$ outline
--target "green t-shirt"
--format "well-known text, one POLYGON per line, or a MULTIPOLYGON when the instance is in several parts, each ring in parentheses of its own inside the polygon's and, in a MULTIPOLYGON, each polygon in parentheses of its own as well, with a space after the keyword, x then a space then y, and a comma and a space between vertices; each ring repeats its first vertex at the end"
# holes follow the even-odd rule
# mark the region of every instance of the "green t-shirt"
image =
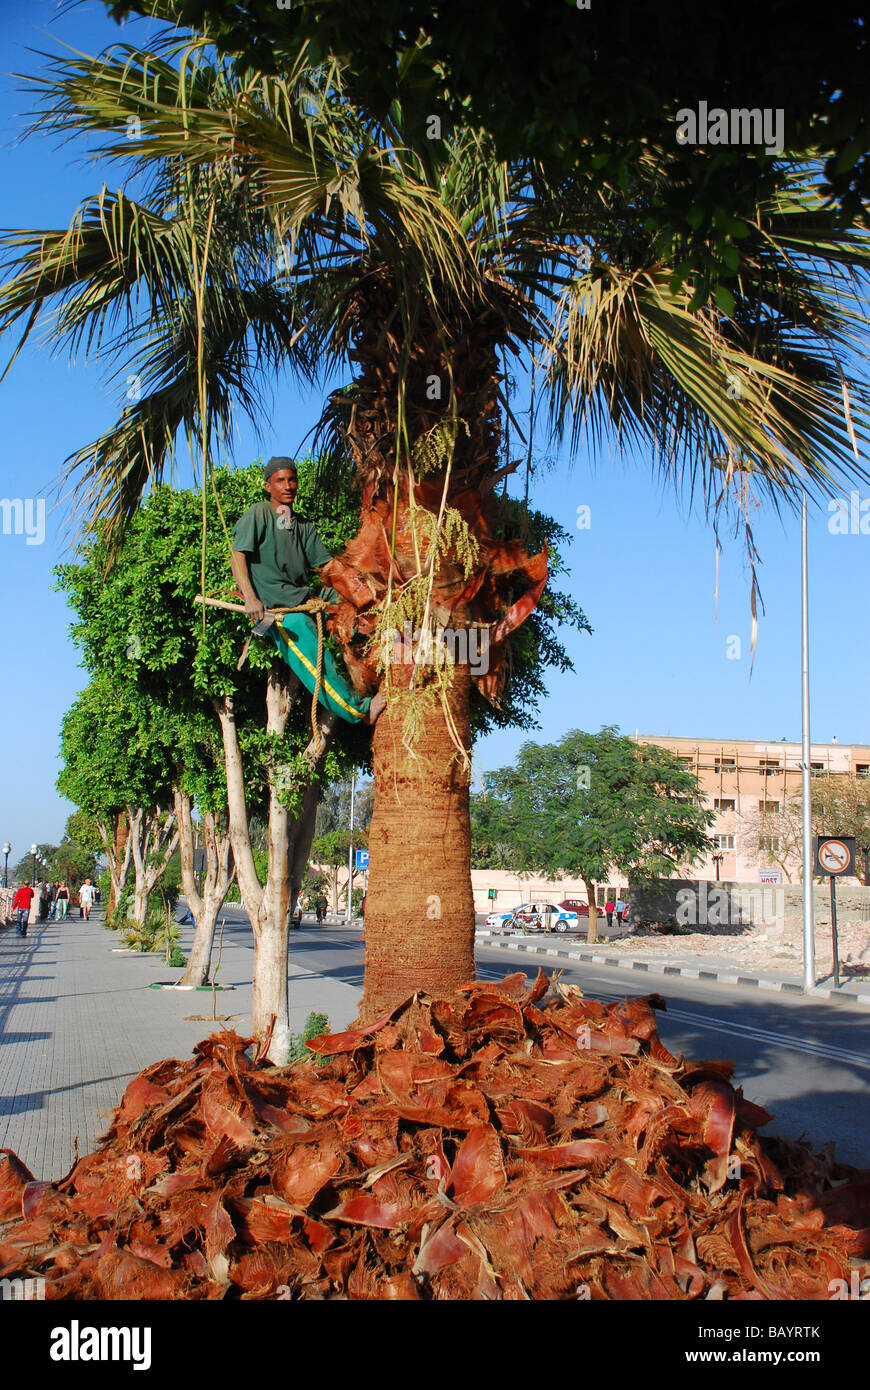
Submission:
MULTIPOLYGON (((251 578, 258 596, 266 607, 294 607, 306 601, 312 594, 308 583, 310 571, 327 563, 332 557, 321 541, 314 523, 303 521, 292 515, 286 527, 278 524, 282 519, 268 500, 252 505, 238 521, 233 531, 233 548, 248 555, 251 578)), ((334 592, 324 588, 323 596, 329 598, 334 592)))

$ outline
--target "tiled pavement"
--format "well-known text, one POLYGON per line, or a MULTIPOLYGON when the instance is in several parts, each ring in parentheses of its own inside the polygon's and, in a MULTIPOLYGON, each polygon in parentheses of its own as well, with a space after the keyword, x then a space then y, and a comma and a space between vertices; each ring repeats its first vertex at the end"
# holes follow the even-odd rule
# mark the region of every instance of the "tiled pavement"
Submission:
MULTIPOLYGON (((129 1079, 148 1064, 167 1056, 189 1057, 196 1042, 223 1025, 212 1020, 212 993, 149 990, 153 981, 177 979, 180 972, 166 969, 156 957, 114 954, 119 939, 95 916, 89 923, 76 919, 30 927, 27 938, 19 938, 13 926, 0 930, 0 1147, 13 1148, 38 1178, 59 1179, 73 1165, 76 1141, 80 1155, 92 1151, 129 1079)), ((357 1014, 358 990, 291 965, 291 1026, 299 1032, 312 1009, 326 1014, 334 1031, 346 1026, 357 1014)), ((237 927, 225 939, 219 980, 236 988, 217 995, 217 1014, 234 1016, 225 1025, 244 1033, 250 1025, 252 951, 250 933, 237 927)), ((191 932, 182 928, 182 947, 191 932)))

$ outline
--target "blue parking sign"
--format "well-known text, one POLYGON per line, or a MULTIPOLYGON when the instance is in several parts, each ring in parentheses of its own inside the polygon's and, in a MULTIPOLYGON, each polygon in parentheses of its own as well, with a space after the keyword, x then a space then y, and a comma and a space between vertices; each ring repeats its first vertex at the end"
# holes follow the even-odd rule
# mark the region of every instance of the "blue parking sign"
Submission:
POLYGON ((355 850, 355 868, 358 870, 368 870, 369 866, 369 850, 355 850))

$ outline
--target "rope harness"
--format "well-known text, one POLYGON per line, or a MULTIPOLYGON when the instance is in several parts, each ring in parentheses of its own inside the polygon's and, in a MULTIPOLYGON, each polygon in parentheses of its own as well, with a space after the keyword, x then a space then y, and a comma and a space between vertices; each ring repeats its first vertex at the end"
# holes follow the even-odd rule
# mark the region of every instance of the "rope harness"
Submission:
MULTIPOLYGON (((318 757, 324 752, 324 746, 317 718, 317 708, 322 682, 324 647, 323 613, 329 606, 327 600, 314 597, 302 604, 292 607, 282 607, 264 610, 267 616, 272 616, 277 620, 290 613, 305 612, 313 614, 317 629, 318 645, 315 684, 313 694, 310 718, 313 738, 318 757)), ((244 614, 248 611, 242 605, 197 594, 194 601, 203 605, 244 614)), ((247 655, 254 633, 252 632, 246 640, 236 668, 241 670, 247 655)))

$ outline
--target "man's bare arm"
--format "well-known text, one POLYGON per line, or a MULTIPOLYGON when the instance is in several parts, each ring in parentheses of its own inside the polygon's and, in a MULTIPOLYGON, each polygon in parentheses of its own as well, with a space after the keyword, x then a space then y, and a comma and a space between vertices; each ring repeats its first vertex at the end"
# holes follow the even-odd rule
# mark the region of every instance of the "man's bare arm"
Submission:
POLYGON ((255 624, 261 621, 265 612, 264 606, 257 594, 251 579, 247 554, 243 551, 231 550, 231 566, 233 574, 242 596, 246 612, 255 624))

